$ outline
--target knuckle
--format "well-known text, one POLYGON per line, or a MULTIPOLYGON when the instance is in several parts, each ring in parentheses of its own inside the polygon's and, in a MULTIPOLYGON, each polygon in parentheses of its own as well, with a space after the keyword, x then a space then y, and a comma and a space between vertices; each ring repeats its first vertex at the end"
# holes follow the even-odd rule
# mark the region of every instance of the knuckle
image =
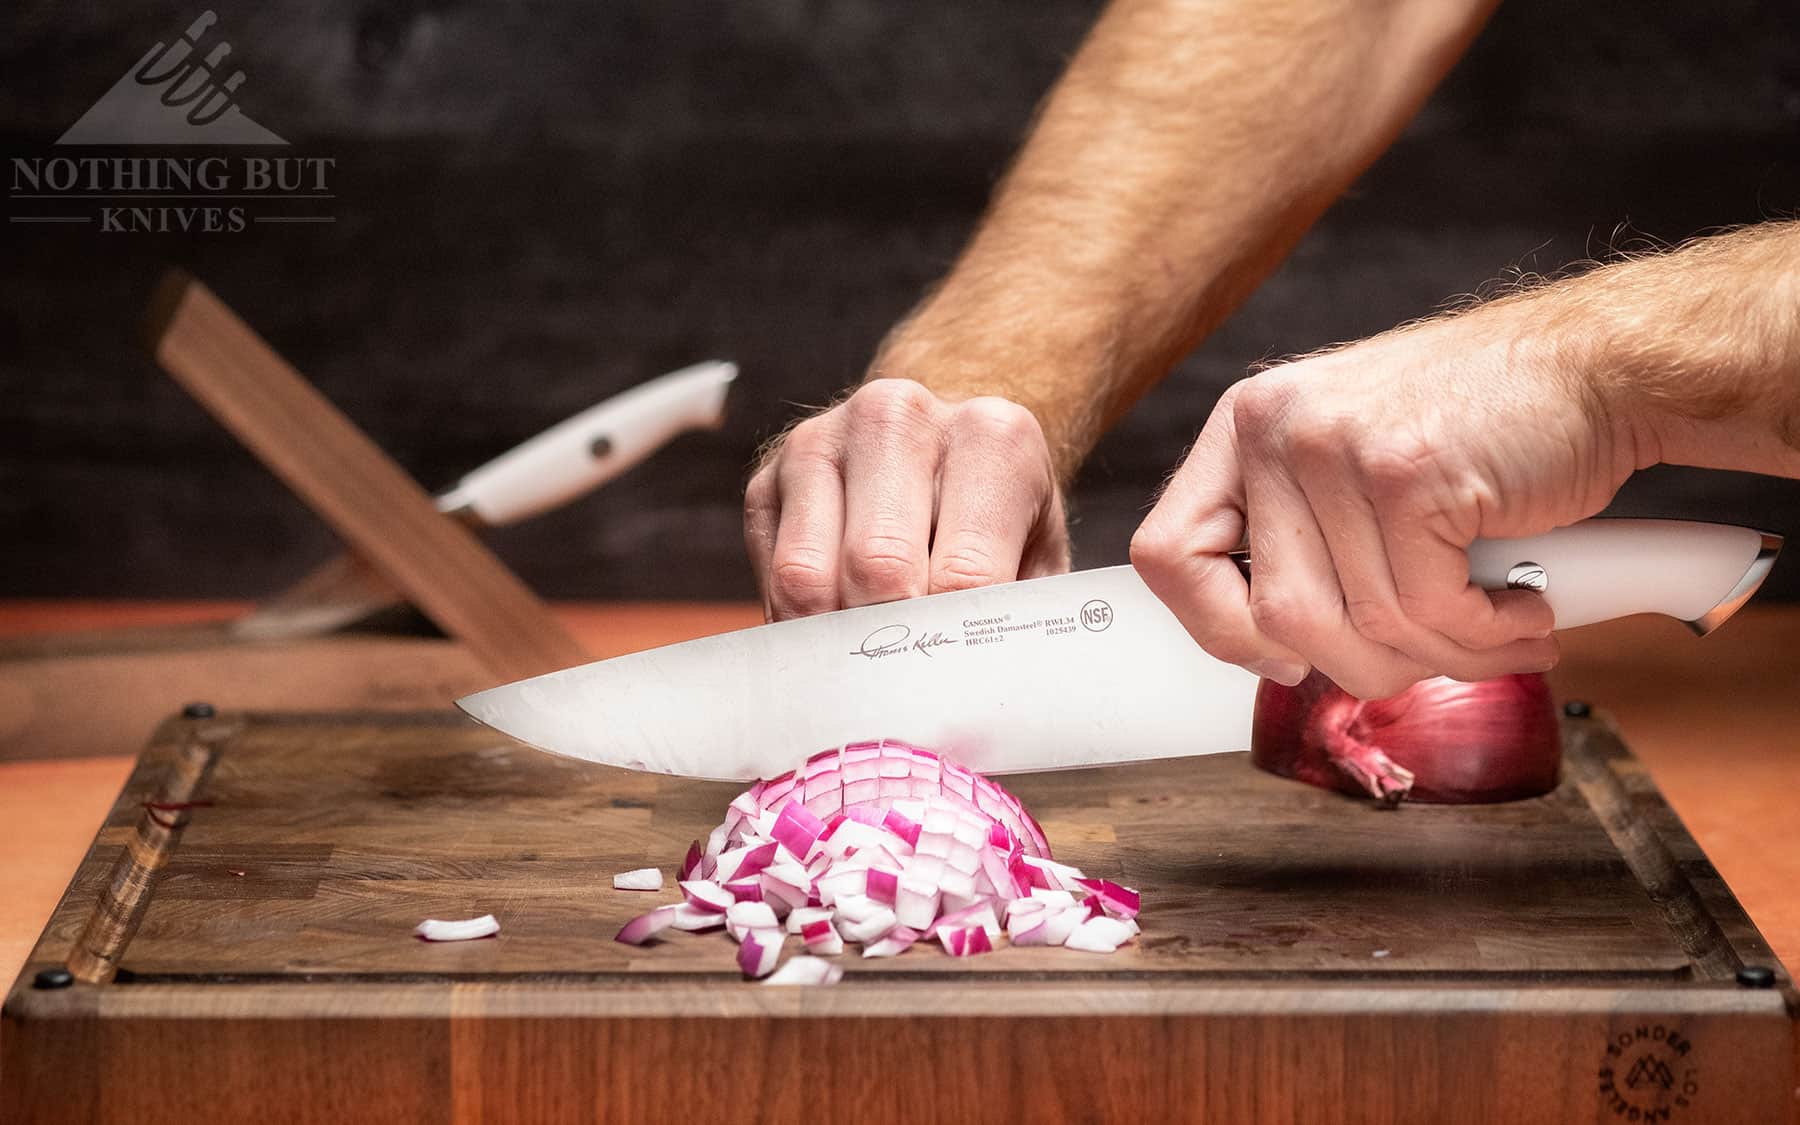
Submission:
POLYGON ((1291 459, 1297 464, 1308 466, 1334 466, 1344 460, 1357 447, 1357 443, 1347 424, 1341 419, 1303 413, 1291 418, 1285 437, 1291 459))
POLYGON ((822 552, 810 549, 785 551, 773 559, 770 571, 770 600, 781 607, 804 613, 833 607, 835 602, 835 584, 828 561, 822 552))
POLYGON ((804 468, 835 463, 835 440, 832 427, 824 416, 816 416, 798 423, 790 430, 777 455, 779 459, 795 463, 804 468))
POLYGON ((1027 450, 1034 444, 1043 445, 1042 430, 1034 414, 1022 405, 1005 398, 986 396, 967 400, 957 406, 952 425, 959 435, 999 443, 1018 450, 1027 450))
POLYGON ((1264 635, 1293 646, 1292 642, 1303 639, 1312 633, 1321 617, 1304 599, 1284 590, 1272 587, 1273 583, 1265 581, 1261 584, 1252 583, 1249 607, 1252 621, 1264 635))
POLYGON ((1352 625, 1358 633, 1372 640, 1396 647, 1409 633, 1405 613, 1395 604, 1378 598, 1346 596, 1345 609, 1352 625))
POLYGON ((1142 523, 1129 542, 1129 560, 1145 579, 1164 577, 1175 569, 1184 551, 1180 536, 1155 517, 1142 523))
POLYGON ((844 561, 844 577, 851 586, 866 594, 887 599, 895 599, 923 593, 919 587, 924 569, 924 560, 917 556, 910 544, 894 536, 876 535, 867 538, 848 554, 844 561))
POLYGON ((1363 444, 1357 447, 1352 467, 1365 486, 1369 495, 1379 502, 1392 503, 1406 501, 1425 483, 1436 454, 1421 437, 1406 435, 1395 435, 1382 441, 1363 444))
POLYGON ((1201 613, 1190 617, 1186 627, 1193 640, 1210 655, 1224 662, 1243 665, 1257 661, 1265 654, 1250 631, 1235 627, 1222 615, 1201 613))
POLYGON ((1442 633, 1454 641, 1472 647, 1484 647, 1486 637, 1493 633, 1495 620, 1490 606, 1478 605, 1460 598, 1435 596, 1402 590, 1397 593, 1397 610, 1407 618, 1424 626, 1442 633))
POLYGON ((949 591, 976 588, 1007 580, 1013 576, 1003 572, 1002 566, 989 552, 977 545, 965 543, 950 548, 934 559, 932 564, 931 585, 934 590, 949 591))
POLYGON ((1275 371, 1244 381, 1236 386, 1230 401, 1232 422, 1240 436, 1254 439, 1273 432, 1281 423, 1294 404, 1295 395, 1293 387, 1275 371))
POLYGON ((940 401, 918 381, 902 378, 881 378, 873 381, 858 390, 845 404, 846 413, 856 425, 888 429, 909 430, 929 424, 935 416, 940 401))
POLYGON ((1398 672, 1378 672, 1352 671, 1340 676, 1332 676, 1332 681, 1345 691, 1360 700, 1384 699, 1398 694, 1417 681, 1417 676, 1398 672))
POLYGON ((746 487, 744 498, 744 512, 746 523, 767 518, 776 510, 776 490, 773 471, 766 468, 758 471, 746 487))

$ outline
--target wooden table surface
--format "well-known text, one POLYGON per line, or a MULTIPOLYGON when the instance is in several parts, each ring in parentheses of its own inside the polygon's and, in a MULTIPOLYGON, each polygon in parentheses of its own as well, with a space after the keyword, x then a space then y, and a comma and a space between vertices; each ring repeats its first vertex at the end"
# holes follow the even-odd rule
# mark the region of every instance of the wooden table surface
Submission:
MULTIPOLYGON (((1565 633, 1563 662, 1553 678, 1558 699, 1583 698, 1615 714, 1626 738, 1786 965, 1800 967, 1800 748, 1800 607, 1749 608, 1712 638, 1698 641, 1672 620, 1635 618, 1565 633)), ((128 773, 138 746, 121 746, 117 755, 0 765, 0 903, 0 980, 12 980, 128 773)), ((557 607, 559 616, 593 651, 612 655, 760 622, 757 608, 738 604, 574 604, 557 607)), ((224 617, 244 608, 232 603, 90 603, 0 602, 0 634, 224 617)))

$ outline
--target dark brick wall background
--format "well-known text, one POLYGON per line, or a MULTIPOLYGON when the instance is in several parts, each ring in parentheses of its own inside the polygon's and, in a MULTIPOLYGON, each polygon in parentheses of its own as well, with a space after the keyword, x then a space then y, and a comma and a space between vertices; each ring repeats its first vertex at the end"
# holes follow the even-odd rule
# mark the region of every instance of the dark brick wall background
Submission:
MULTIPOLYGON (((493 537, 502 554, 545 594, 593 597, 742 597, 751 593, 738 533, 738 491, 752 449, 803 403, 817 402, 858 373, 878 338, 943 269, 972 225, 1032 111, 1098 9, 1085 1, 562 0, 499 4, 448 0, 216 3, 249 115, 292 141, 294 154, 335 157, 335 225, 262 227, 231 235, 142 235, 8 224, 0 291, 0 595, 257 595, 297 575, 331 548, 330 534, 144 357, 134 330, 153 279, 170 263, 195 270, 424 483, 435 487, 561 417, 645 378, 701 357, 733 357, 745 370, 726 431, 686 437, 648 465, 567 510, 493 537)), ((1607 249, 1620 229, 1661 240, 1792 212, 1800 198, 1800 10, 1789 1, 1510 0, 1406 137, 1308 237, 1286 267, 1105 441, 1077 488, 1079 565, 1119 562, 1146 500, 1223 387, 1257 359, 1378 331, 1513 268, 1548 270, 1607 249)), ((10 5, 0 40, 0 146, 7 156, 40 153, 153 42, 175 36, 208 0, 72 5, 34 1, 10 5)), ((1660 469, 1631 483, 1616 511, 1729 519, 1800 533, 1800 484, 1660 469)), ((1800 562, 1778 567, 1775 591, 1800 596, 1800 562)))

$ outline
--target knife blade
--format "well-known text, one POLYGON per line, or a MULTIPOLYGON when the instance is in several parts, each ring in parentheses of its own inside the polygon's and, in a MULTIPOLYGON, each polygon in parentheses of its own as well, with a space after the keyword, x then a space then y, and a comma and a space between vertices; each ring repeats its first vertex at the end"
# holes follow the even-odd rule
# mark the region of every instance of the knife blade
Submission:
MULTIPOLYGON (((1257 677, 1205 654, 1130 566, 1118 566, 847 610, 757 627, 574 667, 464 697, 457 705, 473 717, 537 749, 625 768, 721 780, 773 777, 815 751, 857 740, 892 738, 935 747, 986 773, 1022 772, 1231 751, 1247 748, 1257 677)), ((1478 541, 1470 547, 1471 580, 1487 589, 1533 588, 1548 599, 1562 628, 1642 612, 1664 613, 1707 632, 1744 603, 1771 568, 1780 538, 1746 528, 1661 520, 1592 520, 1528 539, 1478 541)))

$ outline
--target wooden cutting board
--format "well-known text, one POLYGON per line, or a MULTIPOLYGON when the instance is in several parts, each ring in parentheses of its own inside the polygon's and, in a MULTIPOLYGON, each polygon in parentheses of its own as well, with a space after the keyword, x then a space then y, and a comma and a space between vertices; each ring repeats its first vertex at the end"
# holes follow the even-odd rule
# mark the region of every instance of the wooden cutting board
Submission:
POLYGON ((0 1120, 265 1121, 421 1120, 794 1121, 816 1114, 875 1121, 1610 1122, 1775 1125, 1796 1120, 1797 993, 1736 901, 1602 717, 1566 720, 1564 783, 1543 799, 1486 807, 1384 809, 1254 772, 1243 754, 1014 778, 1012 787, 1040 817, 1059 857, 1143 890, 1142 940, 1112 956, 1033 947, 955 961, 923 945, 892 961, 846 958, 847 978, 833 989, 772 988, 740 981, 727 938, 684 934, 640 950, 610 940, 625 919, 675 895, 612 891, 615 871, 673 864, 720 816, 735 788, 622 772, 538 754, 449 714, 332 716, 254 714, 170 720, 149 747, 6 1002, 0 1049, 0 1120), (431 946, 409 936, 416 921, 492 912, 503 924, 497 939, 431 946), (69 961, 118 966, 111 982, 50 987, 69 961), (141 866, 104 910, 97 905, 128 848, 141 866), (175 794, 193 807, 144 809, 175 794))

